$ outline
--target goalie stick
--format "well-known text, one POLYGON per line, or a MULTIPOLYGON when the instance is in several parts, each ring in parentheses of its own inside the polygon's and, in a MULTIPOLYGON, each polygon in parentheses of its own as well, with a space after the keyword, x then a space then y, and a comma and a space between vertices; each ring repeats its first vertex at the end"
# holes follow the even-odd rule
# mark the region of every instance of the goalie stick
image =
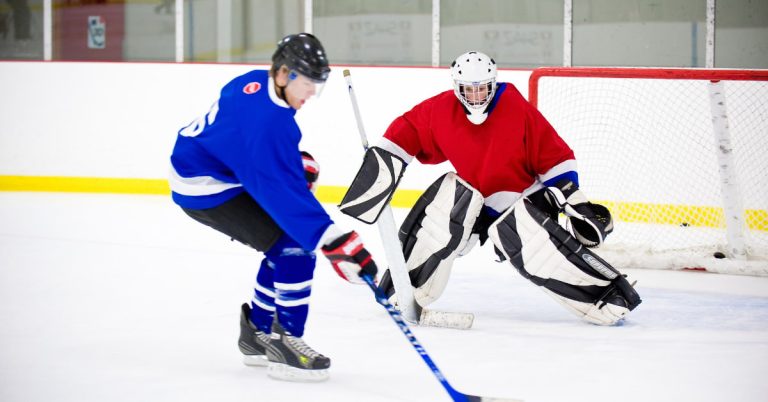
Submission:
POLYGON ((522 400, 517 399, 485 397, 465 394, 460 392, 453 388, 431 358, 424 348, 413 334, 398 310, 387 300, 387 298, 377 286, 372 276, 368 275, 361 275, 362 278, 374 293, 377 302, 383 306, 417 352, 449 394, 454 402, 522 402, 522 400))
MULTIPOLYGON (((422 325, 461 329, 470 329, 475 315, 469 313, 434 311, 423 308, 417 304, 414 297, 406 263, 397 236, 397 229, 390 205, 386 205, 380 214, 377 224, 387 260, 396 294, 398 307, 402 312, 403 317, 408 321, 422 325)), ((346 68, 343 72, 346 82, 359 133, 364 150, 368 151, 369 145, 360 114, 356 96, 352 85, 350 71, 346 68)))

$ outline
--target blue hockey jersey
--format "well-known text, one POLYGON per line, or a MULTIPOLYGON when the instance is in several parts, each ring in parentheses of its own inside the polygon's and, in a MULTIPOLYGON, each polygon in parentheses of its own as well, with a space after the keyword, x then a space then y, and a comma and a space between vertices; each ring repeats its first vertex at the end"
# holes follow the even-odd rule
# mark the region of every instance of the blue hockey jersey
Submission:
POLYGON ((266 70, 255 70, 234 79, 224 86, 217 101, 206 114, 179 131, 171 159, 170 185, 174 202, 187 209, 208 209, 221 204, 246 190, 285 232, 305 249, 314 250, 323 234, 333 221, 307 187, 299 147, 301 132, 294 118, 296 111, 276 95, 274 85, 266 70))

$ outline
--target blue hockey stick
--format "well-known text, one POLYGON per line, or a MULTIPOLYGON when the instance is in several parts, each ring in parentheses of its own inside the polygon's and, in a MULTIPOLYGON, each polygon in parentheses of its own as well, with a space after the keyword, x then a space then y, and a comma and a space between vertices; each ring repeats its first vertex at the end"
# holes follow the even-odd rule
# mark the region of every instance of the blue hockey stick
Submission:
POLYGON ((435 376, 451 397, 454 402, 522 402, 521 400, 515 399, 482 397, 464 394, 454 389, 450 384, 423 347, 413 334, 398 310, 391 304, 383 293, 377 286, 373 278, 369 275, 361 275, 362 279, 366 282, 375 295, 376 301, 384 307, 414 348, 431 370, 435 376))

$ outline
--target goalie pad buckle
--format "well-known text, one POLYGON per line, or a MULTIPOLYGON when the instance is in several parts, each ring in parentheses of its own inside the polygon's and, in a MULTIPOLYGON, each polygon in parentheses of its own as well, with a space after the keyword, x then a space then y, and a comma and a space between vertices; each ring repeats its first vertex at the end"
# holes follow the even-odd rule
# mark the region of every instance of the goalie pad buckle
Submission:
POLYGON ((394 193, 404 173, 406 165, 405 161, 396 155, 379 147, 371 147, 366 152, 361 167, 338 207, 342 212, 363 222, 369 224, 375 223, 381 213, 388 204, 394 193))
POLYGON ((528 199, 521 199, 490 226, 489 235, 497 249, 521 274, 542 289, 570 311, 588 322, 603 325, 612 325, 624 318, 627 314, 641 303, 640 297, 622 274, 605 261, 584 246, 555 221, 539 210, 528 199))
MULTIPOLYGON (((446 287, 452 265, 459 252, 466 246, 476 220, 482 208, 484 200, 481 193, 451 171, 436 180, 418 199, 401 226, 399 235, 411 282, 414 287, 414 296, 419 306, 426 306, 438 298, 446 287)), ((381 288, 389 298, 394 291, 388 271, 382 279, 381 288)))

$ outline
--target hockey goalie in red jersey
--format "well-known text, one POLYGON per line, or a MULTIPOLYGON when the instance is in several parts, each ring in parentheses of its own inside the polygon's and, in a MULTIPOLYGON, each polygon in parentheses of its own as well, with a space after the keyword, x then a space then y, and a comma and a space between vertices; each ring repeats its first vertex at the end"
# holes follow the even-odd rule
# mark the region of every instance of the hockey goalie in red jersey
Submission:
MULTIPOLYGON (((454 88, 426 99, 392 122, 377 145, 367 150, 363 163, 340 206, 341 211, 366 223, 373 223, 391 198, 407 166, 415 159, 424 164, 437 164, 448 160, 457 171, 444 174, 424 192, 405 219, 398 232, 417 306, 425 307, 440 297, 446 287, 454 259, 470 251, 478 241, 482 244, 490 238, 499 256, 570 311, 589 322, 602 325, 613 325, 620 321, 642 301, 622 274, 589 249, 600 245, 613 228, 611 215, 607 208, 589 201, 580 189, 574 153, 541 113, 529 103, 511 83, 497 83, 497 67, 495 61, 483 53, 471 51, 459 56, 449 68, 454 88), (557 222, 560 212, 566 216, 565 228, 557 222)), ((396 303, 396 292, 388 270, 379 286, 396 303)))

